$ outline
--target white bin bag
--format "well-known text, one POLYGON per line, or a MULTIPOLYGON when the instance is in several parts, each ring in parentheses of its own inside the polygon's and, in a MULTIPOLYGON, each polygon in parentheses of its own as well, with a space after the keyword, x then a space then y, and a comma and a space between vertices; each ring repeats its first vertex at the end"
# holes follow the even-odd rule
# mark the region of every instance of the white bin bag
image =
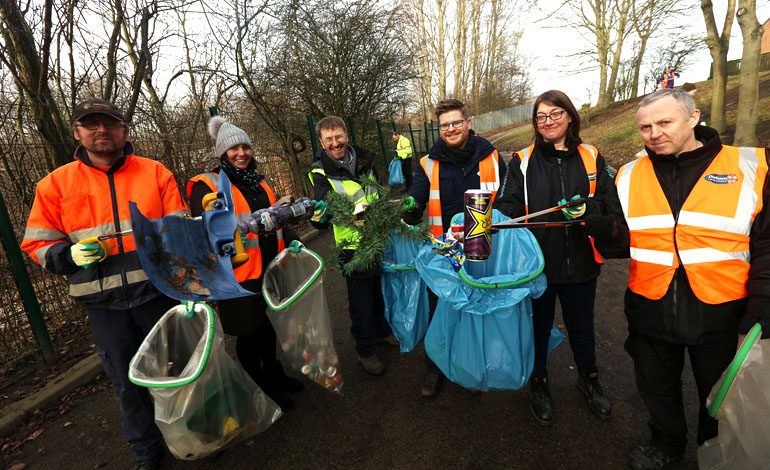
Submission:
POLYGON ((274 328, 282 349, 293 368, 328 390, 340 393, 343 385, 343 379, 333 341, 331 322, 323 286, 323 260, 318 254, 301 245, 298 254, 285 249, 272 260, 263 275, 262 293, 269 308, 266 312, 274 328))
POLYGON ((179 459, 190 460, 199 459, 252 436, 266 429, 281 416, 280 408, 264 394, 237 362, 224 350, 224 336, 220 323, 210 306, 197 302, 190 317, 184 305, 176 306, 165 313, 144 340, 130 363, 129 378, 135 384, 148 388, 155 404, 155 420, 171 453, 179 459))
POLYGON ((770 339, 761 340, 761 327, 757 323, 746 337, 735 358, 722 377, 714 386, 708 399, 710 415, 719 420, 718 436, 705 442, 697 451, 698 461, 700 470, 733 469, 770 470, 770 339))

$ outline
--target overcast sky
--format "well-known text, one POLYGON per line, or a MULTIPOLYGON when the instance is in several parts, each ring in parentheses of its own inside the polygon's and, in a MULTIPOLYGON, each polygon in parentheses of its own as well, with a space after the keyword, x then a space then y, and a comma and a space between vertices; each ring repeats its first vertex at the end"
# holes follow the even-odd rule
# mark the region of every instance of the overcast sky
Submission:
MULTIPOLYGON (((598 70, 594 70, 580 73, 577 59, 570 59, 568 54, 587 48, 588 44, 575 29, 565 27, 556 18, 534 22, 530 21, 532 17, 542 17, 544 13, 532 11, 528 18, 522 18, 525 25, 521 51, 533 58, 531 70, 533 81, 533 94, 537 95, 550 89, 560 89, 569 95, 578 107, 589 100, 589 93, 592 104, 596 104, 599 76, 598 70)), ((680 71, 681 76, 678 83, 705 81, 709 76, 711 60, 708 50, 704 45, 691 62, 692 66, 680 71)), ((705 24, 701 10, 693 7, 692 14, 681 27, 706 37, 705 24)), ((733 26, 728 60, 740 59, 742 52, 741 30, 736 22, 733 26)), ((757 0, 758 21, 763 24, 770 16, 770 0, 757 0)), ((726 4, 725 0, 714 0, 714 9, 717 25, 721 28, 725 14, 726 4)), ((562 0, 540 0, 537 5, 544 11, 553 11, 562 0)), ((646 71, 643 66, 642 75, 646 71)))

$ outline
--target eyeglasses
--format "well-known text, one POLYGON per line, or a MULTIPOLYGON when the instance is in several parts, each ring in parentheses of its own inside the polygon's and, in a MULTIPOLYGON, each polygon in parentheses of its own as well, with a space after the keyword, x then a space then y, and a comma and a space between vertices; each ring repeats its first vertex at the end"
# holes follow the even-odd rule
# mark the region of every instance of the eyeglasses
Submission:
POLYGON ((338 135, 327 137, 321 139, 322 143, 327 144, 333 144, 336 142, 346 142, 347 140, 347 134, 338 134, 338 135))
POLYGON ((121 128, 125 126, 125 122, 118 120, 111 119, 109 120, 91 120, 87 121, 77 122, 76 125, 91 131, 97 130, 100 124, 104 125, 105 128, 112 131, 121 128))
POLYGON ((451 128, 462 128, 466 121, 466 119, 461 119, 463 120, 458 120, 439 124, 438 126, 441 131, 446 131, 450 129, 451 128))
POLYGON ((563 116, 565 112, 564 110, 558 110, 554 111, 547 115, 545 114, 536 114, 536 121, 538 124, 542 124, 546 123, 549 118, 554 122, 559 121, 563 116))

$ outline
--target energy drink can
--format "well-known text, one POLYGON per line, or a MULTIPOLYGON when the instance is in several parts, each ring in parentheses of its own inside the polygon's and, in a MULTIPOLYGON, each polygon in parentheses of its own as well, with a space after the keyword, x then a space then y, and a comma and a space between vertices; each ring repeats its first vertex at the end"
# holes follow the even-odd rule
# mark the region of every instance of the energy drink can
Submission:
POLYGON ((475 261, 483 261, 488 259, 491 253, 491 234, 492 220, 491 191, 485 190, 469 190, 464 193, 464 244, 463 249, 466 260, 475 261))

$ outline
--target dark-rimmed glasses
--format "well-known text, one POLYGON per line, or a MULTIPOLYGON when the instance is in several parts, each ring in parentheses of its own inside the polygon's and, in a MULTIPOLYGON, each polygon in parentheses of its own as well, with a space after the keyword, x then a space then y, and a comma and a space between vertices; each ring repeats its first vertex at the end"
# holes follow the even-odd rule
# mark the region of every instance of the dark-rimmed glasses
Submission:
POLYGON ((446 131, 450 129, 451 128, 460 128, 465 124, 466 120, 467 119, 460 119, 462 120, 458 120, 439 124, 438 126, 441 131, 446 131))
POLYGON ((559 121, 563 116, 566 110, 556 110, 547 115, 545 114, 536 114, 536 121, 538 124, 542 124, 546 123, 549 118, 554 122, 559 121))
POLYGON ((118 120, 111 119, 107 120, 98 120, 80 121, 76 122, 76 125, 85 129, 92 131, 97 130, 100 124, 103 124, 105 128, 112 131, 121 128, 125 127, 125 122, 118 120))

